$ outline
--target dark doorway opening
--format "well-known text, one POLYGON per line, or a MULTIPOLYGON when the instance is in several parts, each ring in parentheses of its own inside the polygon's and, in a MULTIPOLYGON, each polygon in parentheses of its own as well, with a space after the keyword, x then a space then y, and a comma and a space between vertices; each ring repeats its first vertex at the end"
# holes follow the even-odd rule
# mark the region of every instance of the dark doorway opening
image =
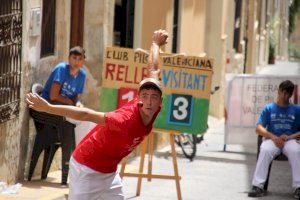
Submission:
POLYGON ((242 1, 240 0, 235 0, 236 5, 235 10, 235 20, 234 29, 234 33, 233 48, 237 51, 235 52, 240 52, 240 46, 239 48, 240 40, 241 24, 242 8, 242 1))
POLYGON ((177 53, 177 43, 178 27, 178 23, 179 7, 179 0, 174 0, 174 4, 173 2, 174 7, 173 24, 173 31, 172 48, 172 53, 177 53))
POLYGON ((71 24, 70 43, 70 48, 71 48, 75 46, 83 46, 83 41, 84 23, 84 10, 85 0, 72 0, 71 7, 71 24))
POLYGON ((55 49, 55 34, 56 14, 56 0, 43 0, 42 15, 42 22, 41 41, 41 51, 40 56, 41 58, 46 57, 52 55, 54 55, 55 49))
POLYGON ((114 39, 113 44, 116 46, 124 47, 133 48, 134 32, 134 15, 135 1, 133 0, 116 0, 115 2, 115 6, 114 27, 114 39))

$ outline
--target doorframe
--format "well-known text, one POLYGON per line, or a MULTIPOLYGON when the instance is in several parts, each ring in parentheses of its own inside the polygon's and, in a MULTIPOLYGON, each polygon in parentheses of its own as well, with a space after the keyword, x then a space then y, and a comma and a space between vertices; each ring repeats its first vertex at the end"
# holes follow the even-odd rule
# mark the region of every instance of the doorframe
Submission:
POLYGON ((75 46, 83 46, 83 42, 84 26, 84 14, 85 4, 85 0, 72 0, 71 3, 71 9, 70 28, 70 48, 74 47, 75 46))

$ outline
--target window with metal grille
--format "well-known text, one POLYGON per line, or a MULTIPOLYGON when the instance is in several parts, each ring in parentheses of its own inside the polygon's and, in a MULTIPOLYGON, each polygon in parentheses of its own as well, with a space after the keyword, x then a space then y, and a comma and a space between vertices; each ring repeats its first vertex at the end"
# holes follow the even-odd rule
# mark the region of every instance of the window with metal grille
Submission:
POLYGON ((55 16, 56 0, 43 0, 42 17, 42 25, 41 44, 41 57, 44 57, 55 54, 54 53, 55 37, 55 16))
POLYGON ((0 13, 0 123, 7 121, 17 116, 19 112, 20 93, 21 77, 21 60, 22 40, 22 0, 1 0, 0 13))

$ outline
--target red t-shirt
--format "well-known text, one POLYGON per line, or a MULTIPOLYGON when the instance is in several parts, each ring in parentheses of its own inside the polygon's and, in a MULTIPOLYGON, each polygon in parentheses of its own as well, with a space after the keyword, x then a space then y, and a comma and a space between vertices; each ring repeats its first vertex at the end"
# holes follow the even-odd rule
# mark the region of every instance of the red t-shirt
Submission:
POLYGON ((143 140, 151 131, 153 123, 159 111, 154 115, 150 123, 146 126, 143 122, 139 111, 139 107, 136 99, 124 106, 112 112, 105 113, 105 126, 101 125, 98 125, 88 133, 86 137, 79 143, 73 154, 74 159, 78 162, 95 170, 104 173, 109 173, 117 171, 117 166, 121 159, 126 156, 139 144, 143 141, 143 140))

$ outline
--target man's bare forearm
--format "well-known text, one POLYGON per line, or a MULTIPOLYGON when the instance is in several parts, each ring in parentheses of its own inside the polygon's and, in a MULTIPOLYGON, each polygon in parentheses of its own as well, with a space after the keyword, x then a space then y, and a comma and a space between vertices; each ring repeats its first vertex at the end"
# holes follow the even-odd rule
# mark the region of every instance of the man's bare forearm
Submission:
POLYGON ((151 46, 148 62, 148 76, 149 78, 153 78, 158 79, 159 67, 159 57, 160 49, 159 45, 153 42, 151 46))
POLYGON ((151 69, 157 70, 158 69, 159 61, 158 62, 159 58, 160 49, 159 45, 153 42, 151 46, 149 58, 149 66, 151 66, 150 70, 151 69))
POLYGON ((82 121, 91 121, 100 124, 104 124, 104 113, 98 112, 95 111, 84 107, 79 107, 64 105, 50 105, 48 110, 46 111, 50 114, 58 115, 82 121))
POLYGON ((300 139, 300 131, 298 132, 297 132, 289 136, 288 135, 288 139, 300 139))
POLYGON ((276 136, 272 133, 267 131, 266 128, 265 128, 261 125, 259 124, 256 129, 256 133, 263 137, 267 138, 268 139, 272 139, 272 140, 276 138, 276 136))
POLYGON ((74 105, 74 101, 73 101, 67 97, 63 96, 59 94, 60 95, 58 95, 54 98, 49 99, 53 102, 57 102, 67 105, 74 105))
POLYGON ((160 48, 161 46, 166 44, 167 43, 168 33, 164 30, 159 29, 154 32, 153 36, 152 40, 153 39, 148 60, 148 77, 151 78, 159 79, 159 64, 160 48))
POLYGON ((101 112, 98 112, 87 108, 79 107, 64 105, 53 105, 48 102, 37 94, 29 93, 28 93, 25 100, 29 107, 37 111, 42 112, 46 112, 50 114, 58 115, 67 117, 82 121, 90 121, 99 124, 105 124, 105 113, 101 112))
POLYGON ((69 98, 61 95, 60 92, 60 91, 62 87, 60 83, 55 81, 54 81, 51 86, 50 95, 50 99, 52 102, 56 102, 66 105, 74 105, 74 102, 69 98))

